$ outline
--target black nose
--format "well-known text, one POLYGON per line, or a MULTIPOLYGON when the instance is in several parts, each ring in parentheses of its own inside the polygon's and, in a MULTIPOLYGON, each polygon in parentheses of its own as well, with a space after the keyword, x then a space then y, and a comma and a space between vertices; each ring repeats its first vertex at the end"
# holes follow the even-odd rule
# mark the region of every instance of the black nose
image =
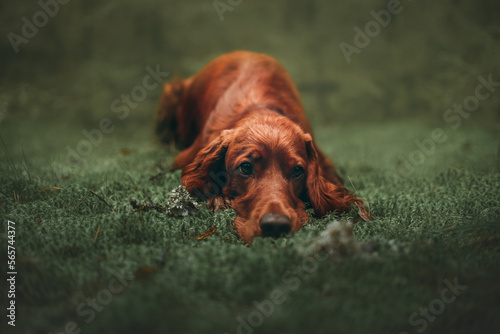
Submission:
POLYGON ((268 214, 263 215, 260 219, 259 223, 263 236, 268 237, 278 237, 291 231, 291 223, 290 219, 286 216, 281 214, 268 213, 268 214))

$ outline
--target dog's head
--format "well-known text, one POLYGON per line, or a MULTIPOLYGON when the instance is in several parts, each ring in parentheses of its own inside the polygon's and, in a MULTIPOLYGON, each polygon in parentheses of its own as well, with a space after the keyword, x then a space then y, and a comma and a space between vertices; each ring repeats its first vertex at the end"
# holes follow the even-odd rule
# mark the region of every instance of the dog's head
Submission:
POLYGON ((310 203, 317 216, 322 216, 330 211, 346 211, 352 204, 362 206, 362 202, 341 185, 336 185, 326 180, 318 159, 318 154, 310 134, 306 133, 296 124, 286 117, 272 112, 268 112, 263 115, 250 115, 239 122, 232 130, 223 130, 220 136, 199 152, 194 161, 183 169, 181 182, 191 193, 215 206, 222 204, 233 208, 237 214, 234 224, 239 235, 247 244, 251 244, 255 236, 270 236, 277 237, 290 231, 297 231, 304 225, 307 219, 305 203, 310 203))

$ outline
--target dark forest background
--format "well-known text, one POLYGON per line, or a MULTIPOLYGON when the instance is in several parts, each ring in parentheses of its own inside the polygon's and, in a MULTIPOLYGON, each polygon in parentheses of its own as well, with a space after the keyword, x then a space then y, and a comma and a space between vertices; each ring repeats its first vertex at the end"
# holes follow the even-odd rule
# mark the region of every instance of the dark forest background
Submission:
MULTIPOLYGON (((109 112, 109 103, 139 83, 145 74, 145 67, 158 65, 173 76, 188 76, 197 72, 210 60, 220 54, 239 49, 268 53, 283 63, 298 86, 313 123, 345 121, 380 121, 412 118, 439 123, 445 110, 473 93, 480 75, 500 78, 499 60, 500 52, 500 4, 494 0, 401 1, 399 14, 393 15, 390 24, 383 28, 359 54, 353 53, 348 64, 339 45, 344 42, 354 46, 355 26, 365 31, 365 25, 375 19, 369 12, 386 10, 391 0, 309 1, 260 0, 233 1, 221 0, 217 3, 231 7, 220 17, 214 7, 214 1, 131 1, 73 0, 59 7, 58 13, 48 21, 28 43, 19 45, 19 52, 15 53, 7 34, 12 32, 21 36, 24 17, 33 23, 33 17, 41 8, 38 2, 0 2, 0 123, 20 115, 24 120, 55 119, 78 122, 92 122, 109 112)), ((500 94, 495 94, 481 104, 480 109, 468 120, 468 124, 490 124, 498 122, 500 94)), ((160 91, 158 87, 135 111, 131 121, 149 121, 160 91)))

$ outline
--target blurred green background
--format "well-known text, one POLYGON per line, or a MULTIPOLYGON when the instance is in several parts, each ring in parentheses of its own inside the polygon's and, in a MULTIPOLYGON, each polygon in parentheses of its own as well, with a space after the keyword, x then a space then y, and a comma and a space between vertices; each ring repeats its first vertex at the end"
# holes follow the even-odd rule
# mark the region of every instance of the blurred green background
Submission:
POLYGON ((355 224, 355 238, 376 248, 378 256, 325 262, 301 281, 301 289, 287 293, 287 298, 255 333, 415 333, 418 328, 409 323, 408 317, 440 296, 444 279, 455 279, 469 289, 426 327, 426 333, 494 333, 498 326, 500 215, 500 87, 496 87, 469 115, 445 121, 447 110, 475 95, 481 77, 500 82, 500 2, 493 0, 402 0, 387 26, 377 25, 372 12, 380 13, 399 2, 391 0, 311 0, 123 1, 72 0, 59 6, 54 16, 38 14, 51 0, 15 2, 0 1, 0 202, 2 250, 7 240, 6 218, 17 222, 18 327, 4 327, 14 333, 60 333, 68 322, 75 321, 83 333, 117 332, 188 333, 237 332, 237 317, 245 317, 255 310, 254 301, 263 301, 275 287, 283 285, 283 274, 303 263, 303 245, 316 239, 327 223, 340 217, 335 214, 313 220, 299 232, 277 240, 259 238, 253 246, 247 249, 231 228, 232 210, 213 214, 204 210, 196 217, 174 218, 155 211, 140 212, 131 207, 131 200, 163 205, 180 180, 180 172, 165 173, 176 152, 155 144, 152 120, 162 87, 150 89, 122 120, 113 110, 113 103, 142 85, 149 68, 158 67, 172 78, 192 76, 215 56, 238 49, 267 53, 281 61, 298 87, 320 147, 338 165, 348 187, 369 201, 375 221, 355 224), (115 271, 135 278, 89 325, 76 310, 79 304, 106 288, 115 271), (69 149, 84 151, 85 132, 98 129, 103 118, 112 120, 114 129, 82 156, 68 156, 69 149), (347 59, 340 46, 359 44, 358 29, 365 31, 367 25, 374 29, 365 44, 347 59), (216 225, 218 231, 204 243, 194 239, 216 225), (435 129, 443 129, 448 139, 430 144, 435 129), (36 32, 25 27, 40 19, 36 32))
MULTIPOLYGON (((33 15, 42 9, 37 2, 1 2, 0 119, 5 122, 21 114, 24 120, 65 119, 71 122, 86 122, 101 118, 108 113, 110 103, 142 80, 146 66, 158 65, 173 76, 188 76, 197 72, 211 59, 223 53, 238 49, 268 53, 283 63, 300 89, 307 110, 313 122, 365 122, 417 118, 433 122, 441 122, 444 111, 473 92, 479 75, 493 74, 493 78, 499 78, 500 26, 498 22, 500 6, 495 0, 401 1, 399 12, 358 54, 353 53, 348 64, 339 45, 343 42, 354 45, 355 27, 365 30, 365 25, 375 19, 369 12, 386 10, 390 0, 370 1, 355 0, 347 1, 254 0, 232 1, 240 5, 232 6, 225 0, 219 1, 230 8, 223 12, 221 21, 212 1, 119 1, 73 0, 59 8, 59 12, 15 53, 7 35, 10 31, 21 36, 24 16, 33 23, 33 15)), ((491 124, 499 121, 500 94, 493 94, 466 123, 471 124, 491 124)), ((159 95, 159 90, 150 93, 147 100, 140 104, 130 121, 148 120, 159 95)))

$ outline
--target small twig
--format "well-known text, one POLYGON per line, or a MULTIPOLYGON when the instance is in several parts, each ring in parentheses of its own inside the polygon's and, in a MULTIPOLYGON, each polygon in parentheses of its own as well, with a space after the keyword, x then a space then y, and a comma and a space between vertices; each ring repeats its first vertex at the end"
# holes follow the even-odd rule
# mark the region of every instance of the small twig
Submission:
POLYGON ((18 202, 20 202, 19 197, 19 193, 17 193, 17 195, 15 190, 13 190, 14 198, 14 202, 20 203, 18 202))
POLYGON ((74 211, 76 211, 87 198, 90 194, 91 192, 89 191, 85 196, 75 208, 74 211))
POLYGON ((121 221, 121 225, 120 236, 122 236, 122 237, 126 234, 125 231, 125 226, 127 222, 131 215, 131 212, 126 218, 121 221))
POLYGON ((95 196, 103 202, 116 214, 116 212, 111 205, 108 204, 102 197, 98 195, 94 192, 91 190, 89 190, 89 191, 85 196, 75 208, 74 210, 76 211, 81 205, 88 197, 91 194, 95 196))
POLYGON ((437 193, 439 186, 436 186, 433 194, 433 197, 435 197, 437 193))
POLYGON ((152 200, 150 196, 149 196, 144 188, 142 190, 143 194, 147 197, 151 205, 154 205, 152 200))
POLYGON ((160 178, 169 172, 170 170, 166 169, 168 170, 163 170, 149 177, 149 180, 152 181, 160 178))
POLYGON ((58 187, 52 187, 48 188, 40 189, 40 192, 42 192, 48 196, 50 198, 51 196, 49 192, 51 190, 61 190, 64 188, 58 187))
POLYGON ((95 234, 94 240, 94 244, 95 243, 97 239, 99 234, 100 228, 101 225, 99 223, 97 230, 95 234))
POLYGON ((433 216, 435 216, 439 214, 440 213, 436 212, 434 213, 429 216, 428 217, 428 224, 431 224, 431 220, 433 216))
POLYGON ((90 190, 88 191, 95 196, 103 202, 116 214, 116 212, 111 205, 108 204, 102 197, 98 195, 94 192, 90 190))

